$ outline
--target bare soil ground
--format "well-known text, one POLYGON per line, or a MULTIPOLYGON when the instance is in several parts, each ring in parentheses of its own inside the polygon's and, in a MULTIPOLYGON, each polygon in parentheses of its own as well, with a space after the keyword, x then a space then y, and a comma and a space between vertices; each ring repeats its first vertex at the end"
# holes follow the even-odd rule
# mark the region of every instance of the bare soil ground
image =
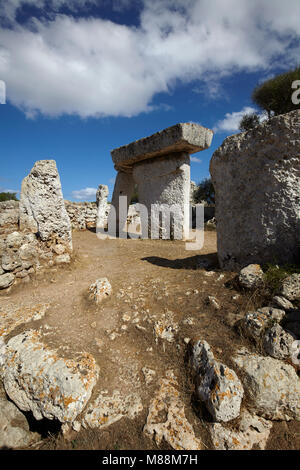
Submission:
MULTIPOLYGON (((236 273, 221 272, 218 266, 216 248, 216 231, 205 231, 205 246, 200 252, 186 251, 184 242, 157 240, 99 240, 92 231, 73 232, 74 258, 70 266, 54 267, 36 276, 27 284, 21 283, 7 294, 0 293, 1 304, 9 303, 22 306, 49 303, 50 307, 42 319, 18 326, 9 335, 13 336, 26 329, 32 328, 41 330, 48 345, 59 349, 62 355, 71 357, 79 351, 86 351, 92 354, 100 368, 99 380, 94 389, 92 399, 102 392, 110 395, 116 390, 125 396, 131 393, 139 393, 144 409, 135 419, 123 418, 105 429, 82 429, 66 440, 54 423, 43 423, 47 432, 51 431, 35 449, 157 449, 156 443, 143 434, 150 402, 158 386, 158 381, 172 368, 178 380, 187 418, 207 449, 213 448, 206 428, 210 418, 201 405, 194 401, 193 386, 190 380, 185 359, 187 338, 200 337, 208 341, 216 357, 230 367, 233 352, 245 344, 251 351, 252 345, 244 340, 232 326, 247 311, 256 306, 253 298, 236 290, 234 280, 236 273), (112 285, 113 293, 98 306, 88 297, 88 288, 97 279, 106 276, 112 285), (159 322, 171 327, 174 334, 173 343, 159 337, 159 322), (155 379, 149 384, 145 383, 142 367, 147 367, 155 371, 155 379), (209 296, 215 296, 221 307, 218 311, 206 301, 209 296), (199 267, 204 260, 210 261, 208 268, 199 267)), ((275 423, 266 449, 300 449, 300 422, 287 423, 275 423)), ((32 430, 41 430, 41 425, 31 420, 32 430)), ((162 443, 160 448, 167 449, 169 445, 162 443)))

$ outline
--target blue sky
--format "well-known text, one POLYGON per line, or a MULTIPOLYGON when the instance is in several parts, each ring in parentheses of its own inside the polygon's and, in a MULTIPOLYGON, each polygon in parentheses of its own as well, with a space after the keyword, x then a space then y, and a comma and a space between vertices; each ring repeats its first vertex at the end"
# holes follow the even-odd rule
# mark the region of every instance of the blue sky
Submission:
POLYGON ((22 180, 30 171, 37 159, 56 159, 65 198, 71 200, 95 200, 94 193, 99 184, 108 184, 112 195, 115 172, 110 155, 112 149, 151 134, 179 122, 196 122, 215 131, 211 149, 193 155, 191 166, 191 178, 197 182, 209 175, 209 161, 214 151, 226 137, 238 131, 238 123, 243 113, 254 108, 251 98, 251 93, 256 84, 265 79, 299 64, 300 50, 300 0, 251 0, 96 0, 27 0, 0 0, 0 79, 6 83, 6 104, 0 104, 0 130, 1 154, 0 190, 19 191, 22 180))

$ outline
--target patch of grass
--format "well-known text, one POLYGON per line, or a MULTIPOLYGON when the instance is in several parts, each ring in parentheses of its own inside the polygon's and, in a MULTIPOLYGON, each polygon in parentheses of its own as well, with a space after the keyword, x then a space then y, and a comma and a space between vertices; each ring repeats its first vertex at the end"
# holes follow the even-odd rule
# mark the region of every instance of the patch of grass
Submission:
POLYGON ((296 273, 300 273, 300 266, 296 265, 288 264, 280 266, 271 264, 270 263, 262 267, 264 272, 264 287, 268 292, 270 296, 274 296, 279 290, 285 278, 292 274, 296 273))

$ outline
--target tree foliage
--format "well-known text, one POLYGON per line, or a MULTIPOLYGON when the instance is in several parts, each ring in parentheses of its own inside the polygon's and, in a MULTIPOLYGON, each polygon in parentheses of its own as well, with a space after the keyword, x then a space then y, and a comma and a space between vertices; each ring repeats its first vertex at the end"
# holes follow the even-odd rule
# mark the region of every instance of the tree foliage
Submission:
POLYGON ((242 118, 239 125, 239 129, 244 132, 249 130, 252 129, 260 124, 259 116, 255 113, 248 113, 250 114, 245 114, 242 118))
POLYGON ((211 178, 206 178, 201 181, 197 186, 194 193, 194 199, 195 203, 200 203, 204 201, 208 203, 209 204, 214 204, 215 202, 215 191, 212 183, 211 178))
POLYGON ((16 193, 4 192, 0 192, 0 202, 5 201, 13 200, 17 201, 18 200, 16 196, 16 193))
POLYGON ((292 95, 295 90, 292 89, 293 82, 300 79, 300 67, 296 67, 296 68, 288 72, 280 74, 271 79, 270 79, 259 85, 252 91, 252 99, 255 104, 268 113, 269 119, 272 115, 280 115, 300 108, 300 104, 294 104, 292 101, 292 95))

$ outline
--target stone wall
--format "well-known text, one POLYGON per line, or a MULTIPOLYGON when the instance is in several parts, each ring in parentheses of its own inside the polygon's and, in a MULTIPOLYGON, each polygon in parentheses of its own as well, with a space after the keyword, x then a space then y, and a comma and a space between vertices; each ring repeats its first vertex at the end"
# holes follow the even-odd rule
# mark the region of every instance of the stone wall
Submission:
POLYGON ((97 206, 96 202, 73 202, 65 200, 65 205, 66 209, 71 221, 72 229, 79 230, 85 230, 96 226, 97 210, 97 206))
POLYGON ((218 254, 221 267, 229 269, 235 269, 251 264, 272 263, 279 264, 299 262, 300 242, 300 109, 287 114, 278 116, 247 132, 228 137, 213 155, 210 166, 211 175, 216 194, 216 212, 218 240, 218 254))
POLYGON ((10 200, 12 201, 6 201, 0 202, 0 236, 10 233, 18 229, 19 219, 19 201, 10 200))

